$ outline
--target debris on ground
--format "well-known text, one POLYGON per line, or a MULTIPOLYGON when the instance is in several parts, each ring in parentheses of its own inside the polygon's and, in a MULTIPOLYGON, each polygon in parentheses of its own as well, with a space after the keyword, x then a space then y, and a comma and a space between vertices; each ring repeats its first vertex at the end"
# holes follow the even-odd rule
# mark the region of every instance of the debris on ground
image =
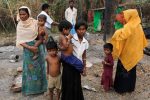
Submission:
POLYGON ((91 91, 97 92, 97 90, 96 89, 91 87, 87 85, 83 85, 85 86, 82 86, 84 90, 85 89, 91 91))
POLYGON ((19 60, 19 55, 13 55, 15 54, 11 55, 9 59, 11 60, 8 60, 12 63, 20 61, 19 60))
POLYGON ((10 90, 14 92, 21 92, 22 84, 22 67, 18 67, 17 70, 16 75, 14 75, 14 77, 10 90))

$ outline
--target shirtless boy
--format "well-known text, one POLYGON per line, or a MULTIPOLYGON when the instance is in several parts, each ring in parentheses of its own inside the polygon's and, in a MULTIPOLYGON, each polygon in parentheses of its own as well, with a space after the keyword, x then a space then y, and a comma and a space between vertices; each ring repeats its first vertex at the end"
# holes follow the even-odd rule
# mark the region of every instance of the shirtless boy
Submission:
POLYGON ((46 45, 47 51, 46 62, 47 60, 47 68, 48 82, 48 86, 49 90, 50 100, 53 100, 53 91, 56 87, 57 93, 57 100, 59 100, 60 96, 61 84, 61 78, 60 63, 60 59, 57 53, 59 52, 57 52, 58 50, 57 44, 52 38, 52 41, 49 41, 49 39, 46 45))
POLYGON ((73 46, 71 42, 71 39, 72 37, 70 33, 70 30, 72 27, 71 23, 66 20, 63 20, 63 22, 62 20, 58 26, 59 30, 61 33, 59 39, 59 48, 61 52, 61 60, 62 60, 71 65, 81 73, 83 72, 83 62, 77 58, 77 57, 73 55, 73 46))

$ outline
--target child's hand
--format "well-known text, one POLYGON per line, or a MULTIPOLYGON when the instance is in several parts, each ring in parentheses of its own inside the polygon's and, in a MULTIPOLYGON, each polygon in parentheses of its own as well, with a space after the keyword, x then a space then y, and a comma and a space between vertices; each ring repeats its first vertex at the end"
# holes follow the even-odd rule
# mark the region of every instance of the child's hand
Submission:
POLYGON ((101 63, 107 65, 105 64, 109 65, 108 64, 106 61, 101 61, 103 62, 101 63))
POLYGON ((41 36, 45 36, 45 31, 46 30, 42 29, 40 30, 39 31, 39 35, 41 36))
POLYGON ((38 47, 32 46, 30 46, 30 50, 35 53, 39 52, 38 51, 38 47))
POLYGON ((68 36, 66 36, 68 42, 69 40, 70 42, 70 37, 68 36))
POLYGON ((69 33, 68 37, 70 40, 74 37, 70 34, 69 33))
POLYGON ((105 64, 105 61, 102 61, 102 64, 105 64))
POLYGON ((70 34, 65 37, 68 39, 69 42, 71 40, 73 36, 70 34))
POLYGON ((49 79, 49 75, 46 75, 47 81, 49 79))
POLYGON ((105 63, 105 61, 102 61, 103 66, 105 63))

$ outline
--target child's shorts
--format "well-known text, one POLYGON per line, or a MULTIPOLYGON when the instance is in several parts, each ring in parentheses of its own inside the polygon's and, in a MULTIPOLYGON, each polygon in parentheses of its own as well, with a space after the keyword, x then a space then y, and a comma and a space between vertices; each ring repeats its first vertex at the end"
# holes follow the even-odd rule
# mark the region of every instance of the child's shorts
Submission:
POLYGON ((61 89, 61 74, 57 75, 59 76, 53 77, 49 75, 48 82, 48 88, 50 89, 54 88, 59 89, 61 89))

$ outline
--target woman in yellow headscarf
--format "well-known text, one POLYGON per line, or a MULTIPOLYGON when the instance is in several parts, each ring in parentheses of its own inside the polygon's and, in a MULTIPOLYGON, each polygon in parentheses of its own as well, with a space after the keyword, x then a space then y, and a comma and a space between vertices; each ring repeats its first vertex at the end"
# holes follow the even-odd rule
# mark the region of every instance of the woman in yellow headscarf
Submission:
POLYGON ((136 66, 138 62, 142 59, 143 55, 143 49, 146 47, 147 43, 142 27, 140 23, 141 23, 141 20, 136 9, 128 9, 130 10, 126 10, 121 13, 116 15, 116 20, 123 24, 124 25, 122 29, 116 30, 116 31, 112 37, 111 42, 113 45, 113 55, 114 57, 119 59, 117 64, 116 77, 115 75, 114 87, 115 91, 119 93, 130 92, 134 91, 135 87, 136 77, 136 66))
POLYGON ((47 82, 46 77, 45 60, 45 56, 44 58, 45 52, 44 47, 42 44, 37 47, 34 46, 35 42, 36 42, 35 38, 36 38, 38 34, 37 35, 38 30, 37 21, 31 17, 31 12, 29 8, 25 6, 23 6, 19 8, 19 21, 17 27, 17 31, 16 46, 23 49, 23 66, 22 83, 22 93, 26 95, 35 94, 43 93, 43 92, 47 91, 47 82), (34 55, 35 54, 32 52, 37 52, 38 49, 38 58, 35 60, 32 59, 34 55))

